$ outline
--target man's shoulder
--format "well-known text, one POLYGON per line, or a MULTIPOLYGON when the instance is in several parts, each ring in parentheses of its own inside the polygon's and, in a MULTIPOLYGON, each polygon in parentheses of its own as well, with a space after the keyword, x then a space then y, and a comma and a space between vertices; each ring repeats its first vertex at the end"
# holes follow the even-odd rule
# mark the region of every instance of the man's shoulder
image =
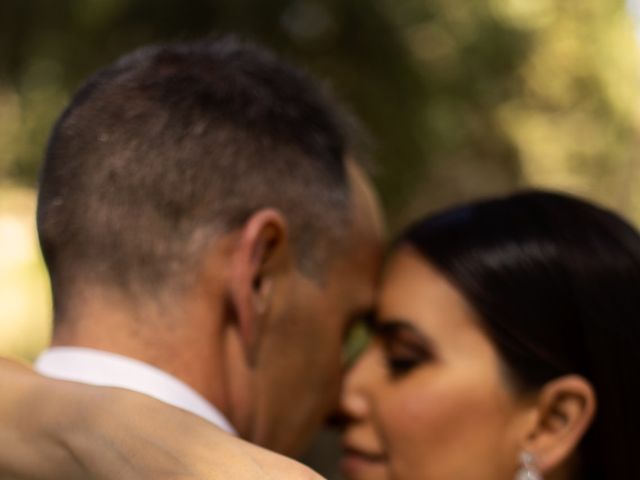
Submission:
POLYGON ((240 444, 242 449, 255 461, 258 466, 265 474, 265 479, 274 480, 324 480, 324 478, 310 468, 290 458, 242 440, 237 439, 240 444))

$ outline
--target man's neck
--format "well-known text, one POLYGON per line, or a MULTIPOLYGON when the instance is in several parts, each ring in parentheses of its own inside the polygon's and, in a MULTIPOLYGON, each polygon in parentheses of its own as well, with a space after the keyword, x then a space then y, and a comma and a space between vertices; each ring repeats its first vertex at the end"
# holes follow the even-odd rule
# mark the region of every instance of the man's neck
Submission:
POLYGON ((143 362, 167 373, 185 383, 222 412, 224 416, 228 416, 225 376, 223 371, 224 363, 220 358, 215 332, 209 331, 202 324, 199 329, 189 328, 183 323, 177 328, 171 328, 160 319, 139 319, 137 315, 129 315, 113 308, 108 309, 100 309, 95 312, 86 311, 81 317, 74 315, 67 318, 56 318, 51 346, 82 347, 116 354, 143 362))

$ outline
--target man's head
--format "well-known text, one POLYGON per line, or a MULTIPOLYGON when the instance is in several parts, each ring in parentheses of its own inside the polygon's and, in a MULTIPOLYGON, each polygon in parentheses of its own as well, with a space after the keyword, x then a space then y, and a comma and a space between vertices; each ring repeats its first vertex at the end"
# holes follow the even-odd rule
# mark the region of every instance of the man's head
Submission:
POLYGON ((287 429, 287 418, 272 418, 283 413, 282 388, 299 397, 287 399, 311 418, 292 421, 290 439, 316 421, 320 404, 335 376, 337 349, 347 316, 369 301, 380 237, 375 226, 376 207, 371 205, 361 171, 344 159, 350 148, 348 121, 334 102, 305 75, 256 46, 227 38, 147 47, 126 56, 95 75, 78 92, 54 128, 42 171, 38 208, 38 229, 53 288, 56 330, 81 343, 100 347, 99 334, 114 337, 105 348, 140 357, 175 373, 222 407, 244 436, 283 450, 290 448, 274 436, 274 427, 287 429), (304 347, 312 334, 317 349, 304 347), (143 347, 154 355, 134 350, 143 347))
POLYGON ((56 126, 48 148, 40 186, 38 225, 43 250, 55 284, 63 289, 65 276, 96 282, 154 290, 154 294, 188 281, 201 250, 213 236, 238 228, 259 208, 273 207, 285 214, 302 268, 309 274, 319 273, 322 258, 343 234, 348 221, 349 190, 344 158, 348 141, 342 116, 330 99, 303 74, 259 48, 227 37, 216 41, 152 46, 135 51, 93 76, 78 92, 56 126))

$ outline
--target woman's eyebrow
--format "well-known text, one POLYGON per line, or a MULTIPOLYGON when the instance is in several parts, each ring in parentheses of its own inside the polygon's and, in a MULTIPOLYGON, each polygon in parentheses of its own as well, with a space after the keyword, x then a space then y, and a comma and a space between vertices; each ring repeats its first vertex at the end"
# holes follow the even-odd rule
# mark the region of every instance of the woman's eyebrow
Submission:
POLYGON ((375 334, 383 338, 393 338, 404 337, 408 335, 422 343, 427 348, 432 349, 434 348, 434 344, 431 338, 426 334, 417 328, 410 322, 406 320, 393 318, 374 318, 372 325, 372 328, 375 334))

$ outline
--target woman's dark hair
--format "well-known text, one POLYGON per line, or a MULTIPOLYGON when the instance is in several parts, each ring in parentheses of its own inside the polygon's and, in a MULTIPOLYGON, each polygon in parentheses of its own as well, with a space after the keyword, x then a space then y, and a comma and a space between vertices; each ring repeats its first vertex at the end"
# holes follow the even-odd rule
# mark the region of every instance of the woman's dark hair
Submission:
POLYGON ((400 243, 412 246, 457 287, 479 315, 516 386, 524 390, 536 390, 552 379, 567 374, 580 374, 590 382, 596 393, 598 406, 594 422, 580 445, 581 479, 595 480, 637 477, 637 460, 631 456, 640 432, 640 246, 640 235, 628 223, 612 212, 564 194, 530 191, 502 198, 490 199, 451 209, 414 224, 400 237, 400 243))

